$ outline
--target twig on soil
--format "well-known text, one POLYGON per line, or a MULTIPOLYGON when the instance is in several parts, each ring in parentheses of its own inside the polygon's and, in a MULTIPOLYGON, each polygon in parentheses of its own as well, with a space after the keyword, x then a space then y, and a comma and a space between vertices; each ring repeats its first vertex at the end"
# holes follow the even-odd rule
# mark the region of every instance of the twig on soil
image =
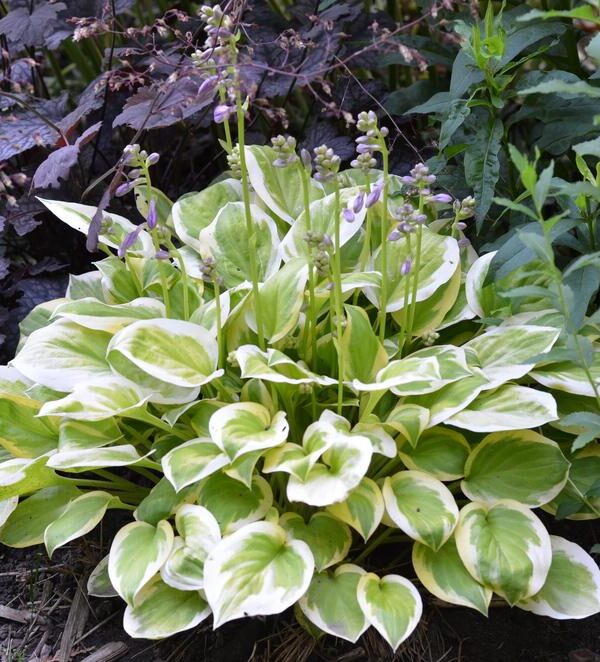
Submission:
POLYGON ((57 657, 57 662, 69 662, 74 642, 83 632, 89 613, 89 609, 85 595, 79 586, 72 602, 63 633, 62 632, 60 647, 57 657))
POLYGON ((39 623, 46 623, 45 619, 35 612, 21 609, 15 609, 4 605, 0 605, 0 618, 24 624, 28 624, 37 619, 39 623))
POLYGON ((111 662, 124 656, 129 650, 127 645, 123 642, 111 642, 106 644, 96 651, 83 659, 82 662, 111 662))

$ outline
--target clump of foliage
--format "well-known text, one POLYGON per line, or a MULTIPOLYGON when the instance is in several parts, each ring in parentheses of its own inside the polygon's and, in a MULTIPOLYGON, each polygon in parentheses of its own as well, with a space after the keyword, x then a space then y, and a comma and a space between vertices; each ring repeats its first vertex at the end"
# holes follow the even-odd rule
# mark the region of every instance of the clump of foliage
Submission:
MULTIPOLYGON (((382 570, 387 549, 410 559, 419 584, 440 599, 487 613, 493 592, 518 608, 557 618, 584 618, 600 611, 600 571, 586 550, 548 532, 534 508, 574 519, 600 517, 599 456, 594 423, 600 421, 598 315, 576 299, 569 277, 594 267, 593 259, 577 258, 563 274, 556 264, 552 241, 564 215, 546 213, 551 186, 566 186, 513 149, 512 156, 528 195, 523 201, 497 200, 529 218, 533 226, 518 235, 526 255, 511 269, 494 252, 479 257, 463 234, 478 202, 437 190, 436 176, 421 162, 403 177, 390 173, 389 133, 372 112, 357 115, 356 156, 346 171, 336 150, 323 143, 310 153, 289 136, 277 136, 268 147, 246 142, 247 91, 237 63, 239 35, 227 13, 206 6, 202 13, 211 42, 196 58, 218 68, 211 82, 219 99, 213 115, 223 126, 230 170, 225 177, 172 203, 151 181, 160 156, 132 143, 123 153, 110 192, 122 197, 133 193, 144 222, 139 225, 102 207, 43 199, 42 203, 66 224, 82 232, 107 255, 89 273, 72 277, 65 297, 38 306, 23 322, 20 349, 9 367, 0 368, 0 543, 19 548, 44 543, 49 553, 91 531, 111 509, 132 513, 88 581, 90 595, 121 597, 127 604, 123 626, 132 637, 161 638, 195 626, 212 615, 214 626, 243 617, 278 613, 293 606, 298 619, 311 633, 322 631, 354 642, 371 625, 396 649, 414 630, 422 613, 422 597, 410 577, 382 570)), ((576 198, 579 211, 589 213, 583 198, 576 198)))

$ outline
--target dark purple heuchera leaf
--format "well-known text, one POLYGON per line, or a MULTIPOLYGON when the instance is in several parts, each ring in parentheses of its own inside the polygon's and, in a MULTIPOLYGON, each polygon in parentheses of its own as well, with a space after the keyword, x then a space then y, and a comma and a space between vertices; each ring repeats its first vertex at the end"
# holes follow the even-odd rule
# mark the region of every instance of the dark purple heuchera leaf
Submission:
POLYGON ((11 10, 5 17, 0 20, 0 34, 5 35, 10 50, 15 53, 27 46, 40 47, 45 46, 48 39, 59 25, 58 14, 67 7, 63 2, 50 3, 46 1, 35 4, 31 13, 28 6, 19 6, 11 10))
POLYGON ((79 97, 77 107, 60 121, 58 125, 64 132, 68 132, 90 113, 102 106, 104 99, 108 74, 102 74, 89 84, 79 97))
POLYGON ((32 183, 34 188, 54 188, 60 186, 60 179, 66 180, 73 166, 77 163, 81 148, 83 146, 93 139, 102 126, 100 121, 86 130, 77 140, 74 144, 65 146, 51 153, 44 162, 41 163, 34 174, 32 183))
POLYGON ((326 120, 315 120, 308 129, 301 147, 309 150, 311 155, 315 147, 325 144, 333 149, 336 154, 343 160, 347 160, 354 157, 355 153, 355 145, 353 140, 348 136, 344 135, 340 135, 339 131, 334 122, 326 120))
POLYGON ((12 106, 10 112, 0 113, 0 161, 8 160, 12 157, 36 146, 53 145, 59 140, 60 134, 41 118, 44 117, 56 123, 63 115, 67 97, 66 93, 55 100, 49 100, 29 99, 27 104, 36 110, 39 115, 16 104, 12 106))
POLYGON ((15 206, 7 207, 5 212, 7 224, 11 226, 19 236, 24 236, 36 228, 41 223, 36 219, 36 215, 40 213, 45 209, 41 203, 34 198, 26 195, 20 198, 15 206))
MULTIPOLYGON (((8 275, 10 267, 10 261, 8 258, 4 257, 0 257, 0 280, 4 278, 8 275)), ((1 341, 1 335, 0 337, 0 343, 1 341)))
POLYGON ((202 95, 198 95, 198 89, 201 82, 200 78, 186 76, 171 82, 141 88, 138 92, 127 101, 123 110, 114 120, 113 127, 127 125, 137 130, 162 128, 169 126, 189 117, 207 106, 213 98, 216 91, 212 90, 202 95))

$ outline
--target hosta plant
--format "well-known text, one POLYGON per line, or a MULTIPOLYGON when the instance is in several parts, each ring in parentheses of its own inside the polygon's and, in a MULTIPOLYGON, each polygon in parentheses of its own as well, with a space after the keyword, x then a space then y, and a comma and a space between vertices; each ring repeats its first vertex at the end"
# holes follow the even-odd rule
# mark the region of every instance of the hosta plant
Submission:
MULTIPOLYGON (((230 154, 231 175, 170 205, 151 184, 150 166, 157 160, 132 146, 126 153, 133 178, 119 192, 134 189, 146 219, 143 226, 105 211, 98 236, 106 257, 89 273, 72 277, 65 297, 39 306, 24 320, 18 356, 0 372, 1 542, 16 548, 44 543, 49 553, 92 530, 111 509, 131 514, 89 580, 90 595, 119 596, 127 603, 123 626, 133 637, 162 638, 212 618, 215 627, 238 618, 279 613, 293 606, 301 624, 355 642, 371 625, 395 648, 413 632, 422 612, 421 588, 445 601, 487 613, 493 593, 523 610, 558 618, 583 618, 600 611, 600 571, 585 549, 547 531, 535 509, 557 510, 562 500, 578 500, 569 517, 599 517, 598 445, 570 450, 578 429, 561 421, 571 411, 597 412, 598 359, 585 371, 559 363, 564 340, 562 315, 544 307, 531 289, 518 300, 504 296, 512 289, 542 285, 526 266, 490 285, 488 255, 478 257, 462 233, 474 204, 435 190, 435 179, 421 163, 403 178, 389 174, 386 135, 373 114, 361 114, 357 123, 359 152, 351 170, 339 172, 339 158, 326 146, 298 156, 292 138, 276 137, 271 148, 243 144, 243 106, 238 98, 238 144, 230 154), (384 168, 373 167, 379 151, 384 168)), ((86 233, 96 210, 81 204, 44 200, 44 204, 64 222, 86 233)), ((584 332, 593 357, 600 356, 593 319, 584 332)))

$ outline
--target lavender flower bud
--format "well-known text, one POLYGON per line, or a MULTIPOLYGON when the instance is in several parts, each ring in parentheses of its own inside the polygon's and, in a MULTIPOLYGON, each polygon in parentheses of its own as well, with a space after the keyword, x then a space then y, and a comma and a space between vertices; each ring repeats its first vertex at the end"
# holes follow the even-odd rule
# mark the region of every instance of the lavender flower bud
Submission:
POLYGON ((400 275, 405 276, 409 274, 412 268, 412 260, 411 258, 407 258, 402 264, 400 268, 400 275))
POLYGON ((457 242, 460 247, 465 247, 469 245, 470 243, 470 242, 467 238, 463 238, 459 240, 457 242))
POLYGON ((312 167, 312 160, 310 154, 310 153, 307 149, 303 148, 302 148, 300 152, 300 156, 303 164, 307 169, 311 169, 312 167))
POLYGON ((428 200, 428 202, 434 203, 447 204, 451 203, 453 199, 449 194, 443 193, 439 193, 431 196, 428 200))
POLYGON ((133 182, 128 181, 121 184, 116 188, 115 192, 115 196, 120 197, 121 197, 125 195, 131 191, 133 182))
POLYGON ((355 220, 355 215, 351 208, 345 208, 342 213, 345 220, 349 223, 353 223, 355 220))
POLYGON ((121 243, 118 248, 118 257, 123 258, 129 249, 135 244, 142 229, 139 225, 135 230, 129 232, 121 243))
POLYGON ((200 85, 197 92, 198 96, 201 96, 205 94, 210 95, 215 89, 219 78, 217 75, 213 75, 206 78, 200 85))
POLYGON ((399 178, 402 183, 406 185, 414 185, 416 184, 416 180, 413 176, 405 175, 407 176, 402 176, 399 178))
POLYGON ((226 104, 220 104, 215 107, 213 114, 214 121, 218 124, 223 123, 228 120, 234 109, 226 104))
POLYGON ((361 210, 364 204, 364 193, 360 193, 360 194, 356 196, 354 200, 352 205, 352 209, 354 213, 359 213, 361 210))
POLYGON ((278 158, 274 160, 273 159, 272 165, 275 167, 279 168, 283 168, 288 166, 288 159, 278 158))
POLYGON ((158 218, 156 205, 156 201, 154 198, 150 200, 148 210, 147 219, 147 225, 150 230, 152 230, 156 227, 158 222, 158 218))
POLYGON ((366 198, 365 205, 366 209, 372 207, 379 199, 381 195, 383 188, 383 183, 377 183, 373 189, 369 193, 366 198))
POLYGON ((462 222, 457 222, 455 225, 456 229, 460 231, 463 231, 467 227, 466 223, 462 222))
POLYGON ((398 241, 401 237, 401 232, 397 229, 393 229, 388 236, 388 240, 394 242, 394 241, 398 241))
POLYGON ((410 223, 406 222, 401 222, 398 226, 398 228, 402 233, 409 234, 413 233, 415 230, 413 226, 410 223))
POLYGON ((163 249, 159 249, 155 254, 155 259, 162 260, 166 260, 170 258, 170 255, 168 251, 163 249))

